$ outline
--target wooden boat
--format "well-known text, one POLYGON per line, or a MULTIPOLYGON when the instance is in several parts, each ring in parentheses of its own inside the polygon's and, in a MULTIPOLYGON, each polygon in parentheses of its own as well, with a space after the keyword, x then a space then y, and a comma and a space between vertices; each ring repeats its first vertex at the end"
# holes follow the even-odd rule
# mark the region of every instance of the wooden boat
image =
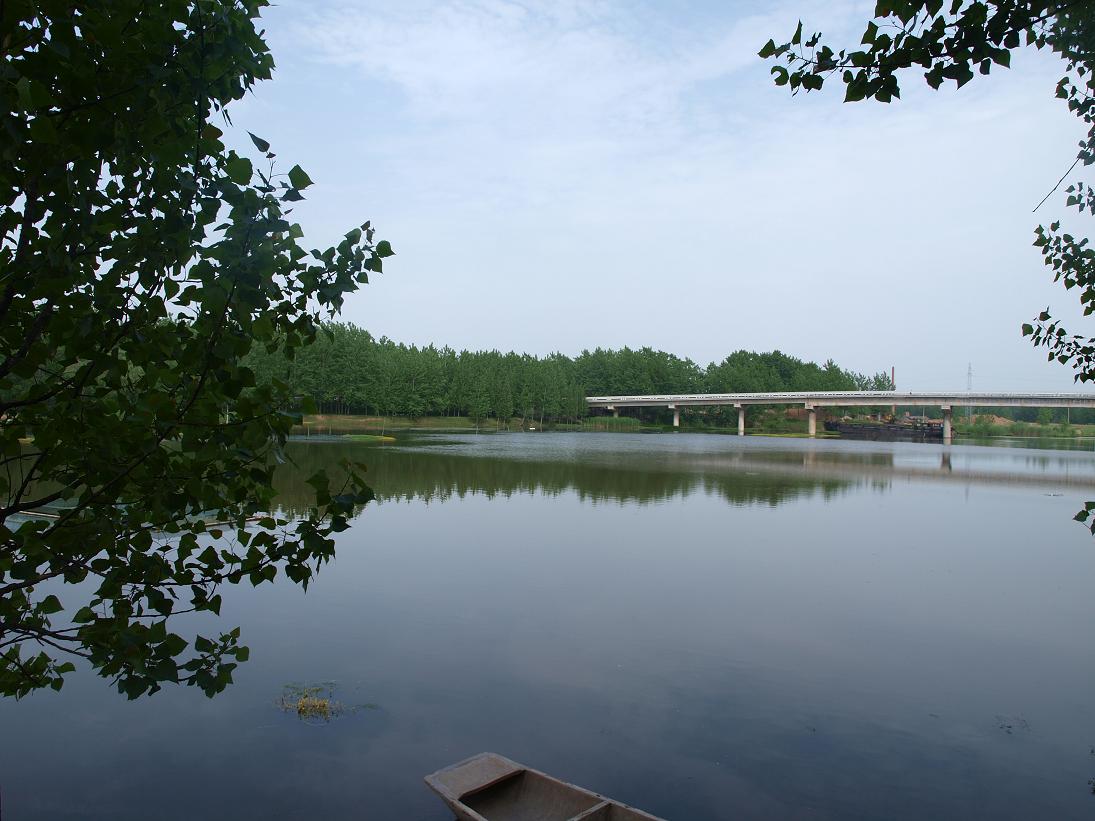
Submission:
POLYGON ((482 753, 426 776, 425 782, 449 807, 461 821, 664 821, 646 813, 524 766, 493 753, 482 753))

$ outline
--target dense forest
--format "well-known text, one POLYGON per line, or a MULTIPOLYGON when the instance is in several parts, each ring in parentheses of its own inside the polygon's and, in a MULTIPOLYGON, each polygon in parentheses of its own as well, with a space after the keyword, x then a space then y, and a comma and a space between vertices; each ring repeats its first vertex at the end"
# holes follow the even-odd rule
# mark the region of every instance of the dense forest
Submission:
POLYGON ((586 415, 585 395, 816 390, 887 390, 892 387, 888 373, 866 376, 843 369, 829 359, 823 366, 778 352, 757 353, 740 350, 707 367, 652 348, 584 351, 573 359, 557 352, 544 357, 496 351, 456 351, 447 347, 404 345, 383 337, 376 339, 367 331, 352 324, 331 323, 315 344, 298 351, 292 360, 256 345, 247 362, 259 380, 285 380, 295 395, 311 397, 321 412, 410 416, 464 416, 476 418, 572 419, 586 415))

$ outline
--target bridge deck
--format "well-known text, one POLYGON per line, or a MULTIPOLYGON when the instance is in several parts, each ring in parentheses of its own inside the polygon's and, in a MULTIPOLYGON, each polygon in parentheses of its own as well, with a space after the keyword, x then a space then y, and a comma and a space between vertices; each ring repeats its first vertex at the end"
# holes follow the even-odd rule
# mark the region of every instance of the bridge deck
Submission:
POLYGON ((794 392, 613 396, 586 397, 588 406, 608 408, 654 406, 668 407, 681 406, 770 404, 799 404, 809 407, 839 407, 892 405, 949 407, 953 406, 1002 407, 1072 407, 1095 408, 1095 394, 1073 393, 1011 393, 995 392, 941 393, 869 391, 865 392, 794 392))

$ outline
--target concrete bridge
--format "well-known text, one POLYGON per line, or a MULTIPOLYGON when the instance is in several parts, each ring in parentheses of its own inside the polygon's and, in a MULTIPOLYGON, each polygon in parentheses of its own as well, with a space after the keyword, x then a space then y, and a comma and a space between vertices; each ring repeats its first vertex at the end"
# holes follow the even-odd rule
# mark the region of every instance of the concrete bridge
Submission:
POLYGON ((943 413, 943 435, 945 445, 952 441, 951 419, 953 407, 1062 407, 1095 408, 1095 394, 1069 393, 935 393, 883 391, 844 391, 822 392, 798 392, 748 393, 586 397, 589 408, 603 408, 618 416, 620 407, 665 407, 674 411, 673 425, 680 426, 680 407, 703 406, 733 406, 738 409, 738 436, 745 435, 745 410, 748 405, 768 405, 775 404, 802 405, 808 411, 808 435, 816 437, 817 409, 826 407, 911 406, 940 407, 943 413))

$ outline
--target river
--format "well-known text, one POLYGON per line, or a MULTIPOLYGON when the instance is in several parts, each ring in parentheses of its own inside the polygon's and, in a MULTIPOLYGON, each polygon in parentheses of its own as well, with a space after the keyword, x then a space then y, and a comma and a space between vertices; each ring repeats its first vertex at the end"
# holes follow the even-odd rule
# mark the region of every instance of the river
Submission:
POLYGON ((0 703, 0 792, 4 819, 401 819, 444 821, 452 817, 420 780, 427 773, 481 751, 493 751, 670 819, 1087 819, 1095 810, 1095 539, 1071 517, 1095 492, 1095 456, 1092 452, 702 435, 516 433, 483 435, 419 435, 390 447, 329 441, 294 442, 278 482, 284 511, 306 504, 306 475, 345 456, 363 460, 377 496, 338 539, 338 555, 306 593, 285 582, 226 593, 222 626, 240 625, 252 659, 237 670, 233 687, 214 699, 177 687, 130 703, 93 675, 74 674, 63 690, 0 703), (321 686, 347 709, 328 720, 303 720, 277 705, 287 686, 321 686))

